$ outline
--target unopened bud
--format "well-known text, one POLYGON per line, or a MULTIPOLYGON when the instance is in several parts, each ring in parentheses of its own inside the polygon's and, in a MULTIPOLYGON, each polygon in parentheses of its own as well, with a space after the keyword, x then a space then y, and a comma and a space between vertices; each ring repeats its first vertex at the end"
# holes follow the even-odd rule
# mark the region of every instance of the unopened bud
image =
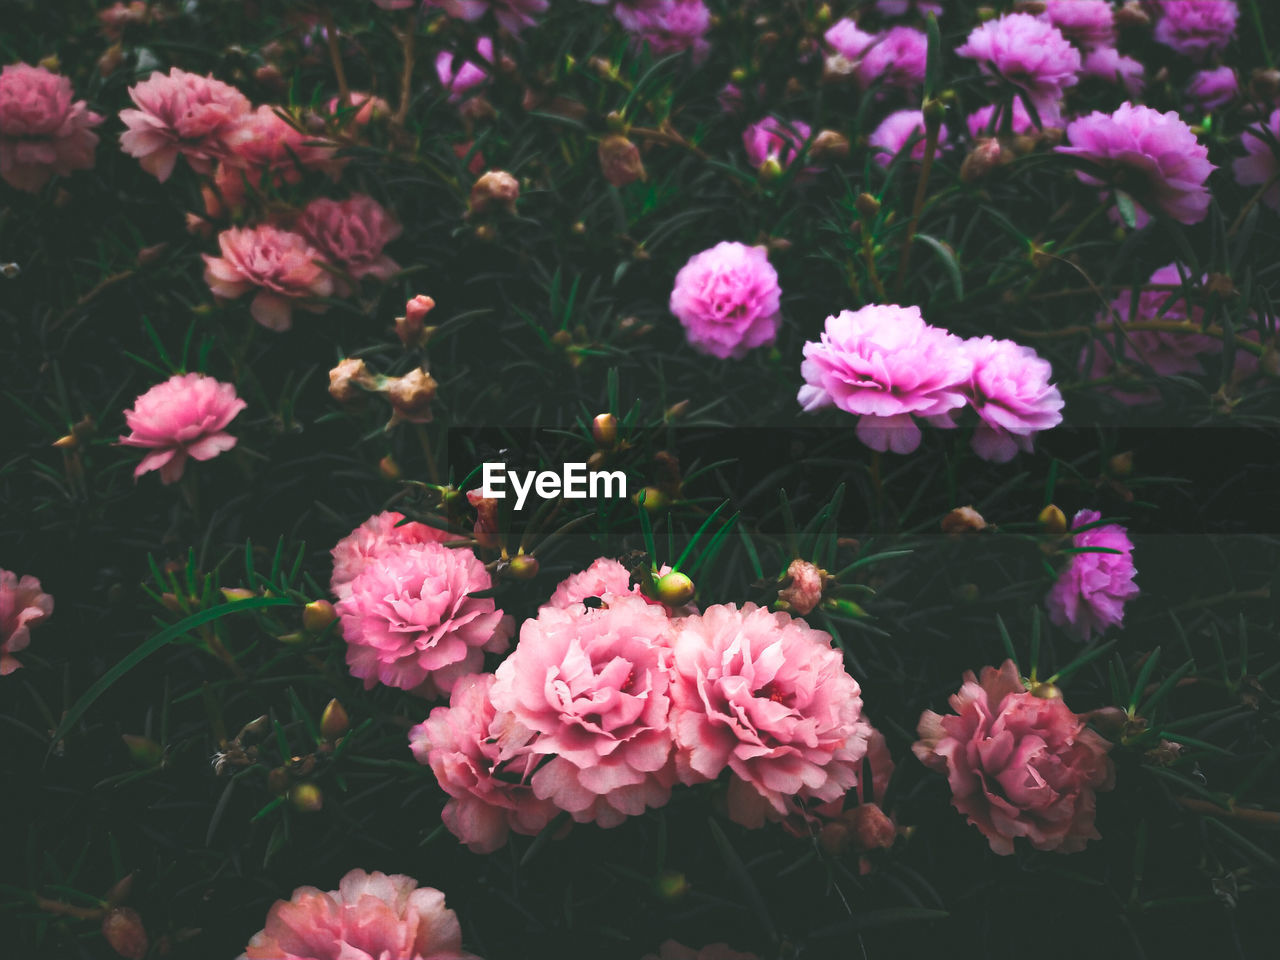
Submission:
POLYGON ((236 602, 256 597, 258 594, 254 591, 244 588, 221 588, 221 592, 227 602, 236 602))
POLYGON ((312 813, 321 810, 323 806, 323 795, 319 787, 313 783, 307 782, 295 785, 288 791, 288 798, 292 806, 301 813, 312 813))
POLYGON ((1126 451, 1112 456, 1108 462, 1108 469, 1112 476, 1124 478, 1129 476, 1132 473, 1134 464, 1134 455, 1132 451, 1126 451))
POLYGON ((843 818, 850 828, 855 845, 861 851, 866 851, 891 847, 895 841, 897 832, 894 823, 876 803, 866 802, 844 812, 843 818))
POLYGON ((604 177, 612 186, 620 188, 637 181, 646 180, 647 174, 639 150, 635 143, 620 133, 615 133, 603 138, 599 143, 598 155, 604 177))
POLYGON ((850 155, 850 144, 848 138, 836 131, 824 129, 817 134, 810 146, 810 156, 816 160, 844 159, 850 155))
POLYGON ((687 399, 678 402, 668 407, 664 414, 664 421, 669 422, 683 418, 687 413, 691 405, 691 401, 687 399))
POLYGON ((335 698, 330 700, 324 709, 320 721, 320 733, 327 741, 335 741, 344 735, 350 728, 349 716, 340 701, 335 698))
POLYGON ((642 506, 650 513, 658 513, 668 505, 668 498, 661 490, 650 486, 638 491, 632 498, 636 504, 642 506))
POLYGON ((305 629, 312 633, 320 633, 327 629, 338 617, 333 604, 327 600, 321 599, 307 604, 303 609, 302 620, 305 629))
POLYGON ((530 580, 537 576, 540 565, 535 556, 520 554, 510 560, 506 568, 507 575, 516 580, 530 580))
POLYGON ((113 908, 127 901, 131 893, 135 874, 130 873, 119 880, 109 889, 103 898, 109 908, 113 908))
POLYGON ((1269 102, 1280 99, 1280 69, 1268 68, 1257 68, 1251 75, 1249 87, 1250 92, 1254 99, 1269 102))
POLYGON ((395 319, 395 331, 405 348, 420 347, 429 339, 430 334, 425 326, 425 318, 437 305, 431 297, 420 294, 407 301, 404 315, 395 319))
POLYGON ((970 183, 983 178, 1003 163, 1006 158, 999 140, 995 138, 984 138, 977 141, 965 158, 960 169, 960 177, 963 182, 970 183))
POLYGON ((127 960, 143 960, 148 951, 149 941, 140 916, 135 910, 127 907, 116 907, 108 912, 102 922, 101 931, 104 938, 116 953, 127 960))
POLYGON ((1066 532, 1067 528, 1066 518, 1062 510, 1054 504, 1049 504, 1039 514, 1037 519, 1048 534, 1061 534, 1066 532))
POLYGON ((881 203, 873 194, 866 192, 862 192, 855 200, 855 208, 862 217, 870 219, 875 217, 878 213, 881 207, 881 203))
POLYGON ((1127 0, 1114 14, 1114 22, 1118 28, 1127 28, 1146 27, 1151 25, 1151 17, 1144 8, 1141 0, 1127 0))
POLYGON ((483 174, 475 183, 470 193, 470 208, 473 213, 483 214, 495 209, 505 210, 508 214, 514 214, 520 191, 519 183, 514 176, 504 170, 492 170, 483 174))
POLYGON ((842 856, 848 849, 852 840, 850 828, 840 820, 832 820, 823 824, 818 835, 818 843, 826 853, 832 856, 842 856))
POLYGON ((1050 683, 1036 683, 1030 688, 1030 693, 1037 698, 1050 700, 1062 698, 1062 693, 1060 689, 1056 684, 1050 683))
POLYGON ((348 403, 358 398, 363 392, 374 388, 375 382, 362 359, 348 358, 339 362, 329 373, 329 392, 333 398, 341 403, 348 403))
POLYGON ((392 481, 398 480, 401 476, 401 470, 396 460, 390 455, 386 455, 379 461, 378 468, 380 475, 385 479, 392 481))
POLYGON ((7 280, 12 280, 18 278, 21 274, 22 270, 19 264, 15 262, 6 262, 0 265, 0 276, 7 280))
POLYGON ((602 448, 611 448, 616 445, 618 434, 618 421, 616 416, 611 413, 604 413, 596 416, 592 421, 591 432, 594 440, 602 448))
POLYGON ((866 619, 870 616, 860 605, 850 600, 841 598, 826 598, 822 604, 823 608, 834 613, 854 619, 866 619))
POLYGON ((119 66, 124 58, 124 49, 122 43, 116 43, 111 46, 98 58, 97 67, 100 74, 104 77, 110 76, 119 66))
POLYGON ((431 404, 437 392, 437 383, 426 370, 420 368, 400 377, 386 379, 384 386, 384 390, 393 408, 392 422, 403 421, 413 423, 426 423, 432 420, 431 404))
POLYGON ((690 601, 696 592, 694 584, 688 576, 678 571, 672 571, 660 577, 654 587, 654 593, 657 599, 667 606, 674 607, 682 606, 690 601))
POLYGON ((688 893, 691 885, 683 873, 676 871, 665 871, 659 875, 654 884, 655 890, 659 898, 668 901, 672 901, 680 899, 688 893))
POLYGON ((956 536, 985 529, 987 525, 983 517, 971 506, 963 506, 952 510, 941 520, 941 528, 944 533, 951 536, 956 536))
POLYGON ((149 738, 143 736, 124 734, 122 739, 128 750, 133 761, 143 767, 152 768, 160 765, 164 756, 164 749, 160 744, 149 738))

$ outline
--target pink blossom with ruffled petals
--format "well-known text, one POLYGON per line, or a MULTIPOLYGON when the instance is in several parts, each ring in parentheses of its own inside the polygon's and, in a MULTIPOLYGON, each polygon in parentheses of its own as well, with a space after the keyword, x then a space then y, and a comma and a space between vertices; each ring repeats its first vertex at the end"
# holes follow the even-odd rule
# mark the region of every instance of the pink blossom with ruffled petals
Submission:
POLYGON ((995 854, 1012 855, 1016 837, 1026 837, 1035 849, 1065 853, 1080 852, 1090 839, 1100 839, 1095 826, 1096 792, 1113 789, 1115 769, 1107 754, 1112 745, 1093 731, 1058 698, 1039 698, 1026 690, 1014 663, 1007 659, 999 669, 984 666, 980 679, 966 671, 961 689, 949 699, 954 714, 943 716, 927 709, 920 718, 914 754, 927 766, 947 776, 952 790, 952 805, 986 836, 995 854))
POLYGON ((514 624, 489 598, 474 598, 467 595, 489 590, 493 580, 484 565, 468 547, 449 548, 438 542, 403 543, 374 554, 349 584, 349 593, 335 605, 347 648, 346 662, 353 676, 363 679, 367 690, 378 683, 415 692, 430 699, 449 692, 459 677, 482 669, 484 652, 500 653, 508 647, 514 624))
MULTIPOLYGON (((988 104, 978 109, 967 117, 966 123, 971 137, 975 139, 1001 135, 1004 125, 1003 108, 995 104, 988 104), (992 118, 998 110, 1002 113, 997 121, 994 130, 989 134, 992 118)), ((1032 134, 1036 133, 1036 127, 1021 99, 1016 97, 1012 101, 1011 129, 1014 135, 1032 134)))
POLYGON ((335 179, 346 161, 336 157, 336 145, 301 131, 277 114, 276 109, 263 104, 255 110, 239 117, 232 129, 225 134, 226 155, 218 168, 216 182, 228 202, 235 206, 245 190, 245 184, 256 189, 265 176, 274 185, 299 182, 305 170, 318 170, 335 179))
POLYGON ((353 869, 340 880, 338 890, 326 892, 307 886, 295 889, 290 900, 277 900, 269 910, 264 929, 251 938, 242 960, 446 960, 481 960, 462 950, 462 931, 456 914, 446 907, 444 894, 434 888, 420 887, 414 878, 353 869))
POLYGON ((711 15, 703 0, 658 0, 654 4, 625 6, 620 3, 615 9, 615 15, 621 25, 642 44, 647 43, 653 55, 659 57, 686 50, 691 51, 695 62, 702 62, 709 53, 710 43, 705 39, 711 24, 711 15))
POLYGON ((491 8, 500 27, 513 35, 519 35, 523 30, 536 24, 536 15, 545 12, 549 5, 548 0, 424 0, 424 5, 439 8, 449 17, 469 21, 478 20, 491 8))
POLYGON ((1061 411, 1065 403, 1058 388, 1050 383, 1053 367, 1032 349, 1009 340, 999 340, 984 336, 966 340, 963 347, 973 362, 973 370, 969 383, 969 403, 982 420, 972 436, 972 447, 981 458, 996 463, 1009 462, 1019 450, 1031 452, 1035 433, 1054 427, 1062 421, 1061 411))
POLYGON ((959 337, 925 323, 918 307, 875 304, 827 318, 820 340, 804 344, 801 372, 806 384, 799 392, 798 400, 806 412, 833 405, 860 418, 856 431, 861 441, 874 450, 909 454, 918 447, 921 435, 913 417, 940 417, 966 404, 965 389, 973 366, 959 337))
POLYGON ((1238 7, 1234 0, 1163 0, 1158 4, 1160 16, 1153 34, 1155 40, 1198 62, 1202 61, 1209 52, 1224 50, 1234 37, 1239 13, 1238 7))
POLYGON ((1246 152, 1245 156, 1233 160, 1232 169, 1235 180, 1243 186, 1253 186, 1270 185, 1263 195, 1262 202, 1274 210, 1280 211, 1280 164, 1272 141, 1280 138, 1280 110, 1275 110, 1266 121, 1265 128, 1271 135, 1271 140, 1264 138, 1262 125, 1256 124, 1245 129, 1241 137, 1241 144, 1246 152))
POLYGON ((723 942, 708 945, 698 950, 687 947, 674 940, 667 940, 659 946, 658 954, 647 954, 640 960, 759 960, 758 955, 736 951, 723 942))
POLYGON ((491 71, 479 65, 477 60, 492 64, 494 53, 492 37, 481 37, 475 45, 473 57, 465 58, 448 50, 442 51, 437 55, 435 62, 436 73, 441 84, 449 93, 449 101, 456 104, 462 101, 471 91, 485 83, 489 79, 491 71))
POLYGON ((674 781, 669 723, 668 670, 673 623, 662 609, 636 597, 620 596, 610 600, 607 608, 542 608, 537 618, 524 622, 515 651, 498 667, 491 697, 496 710, 513 713, 519 723, 538 734, 531 747, 536 754, 555 757, 537 770, 531 781, 535 794, 571 814, 574 821, 612 827, 648 808, 666 804, 674 781))
POLYGON ((1111 114, 1096 111, 1071 123, 1065 130, 1069 145, 1055 148, 1060 153, 1080 157, 1105 168, 1105 180, 1080 170, 1077 175, 1082 182, 1092 185, 1107 183, 1130 194, 1136 203, 1146 209, 1157 208, 1184 225, 1198 223, 1206 216, 1211 197, 1205 181, 1216 166, 1208 162, 1208 150, 1174 111, 1163 113, 1151 108, 1126 102, 1111 114))
MULTIPOLYGON (((1120 552, 1084 552, 1072 554, 1046 598, 1046 605, 1051 621, 1086 642, 1110 627, 1122 625, 1125 603, 1141 592, 1133 580, 1136 573, 1132 555, 1133 545, 1124 527, 1117 524, 1105 524, 1074 534, 1071 539, 1074 548, 1097 547, 1120 552)), ((1078 511, 1073 519, 1072 530, 1101 520, 1100 512, 1086 509, 1078 511)))
MULTIPOLYGON (((320 197, 307 204, 297 224, 298 231, 311 242, 330 263, 338 267, 357 280, 369 276, 385 282, 401 270, 400 265, 383 252, 385 246, 401 235, 402 227, 385 208, 369 195, 353 194, 340 201, 320 197)), ((342 293, 349 292, 344 282, 342 293)))
POLYGON ((1039 16, 1059 30, 1063 35, 1087 48, 1110 46, 1114 44, 1116 38, 1113 6, 1108 0, 1045 0, 1045 11, 1039 16))
POLYGON ((781 322, 780 305, 781 292, 776 272, 768 260, 767 251, 762 247, 726 241, 693 256, 678 273, 669 300, 669 309, 681 321, 690 344, 697 351, 723 359, 742 359, 749 350, 774 343, 781 322))
POLYGON ((292 324, 292 310, 294 305, 313 312, 324 312, 325 306, 306 302, 309 298, 330 296, 334 291, 333 277, 318 263, 325 258, 303 235, 268 224, 245 228, 231 228, 218 235, 221 257, 205 254, 205 280, 216 297, 236 299, 256 288, 257 292, 251 304, 251 312, 255 320, 269 329, 279 332, 288 330, 292 324))
POLYGON ((30 629, 53 615, 54 598, 43 591, 39 579, 26 574, 20 578, 11 571, 0 569, 0 676, 11 674, 23 665, 14 655, 30 646, 30 629))
POLYGON ((541 757, 530 749, 534 735, 510 714, 496 711, 489 695, 496 678, 491 674, 476 674, 460 678, 453 687, 449 705, 433 708, 427 720, 409 729, 409 743, 416 760, 430 767, 442 789, 451 797, 440 815, 445 826, 475 853, 490 853, 505 845, 511 832, 528 836, 537 835, 557 813, 556 806, 535 796, 529 781, 541 757))
POLYGON ((862 55, 854 70, 854 75, 861 88, 866 89, 877 83, 883 88, 916 89, 924 83, 927 54, 927 38, 922 31, 907 26, 896 26, 878 35, 862 55))
POLYGON ((146 80, 130 88, 129 94, 137 108, 121 110, 120 117, 128 129, 121 135, 121 146, 125 153, 138 159, 142 168, 164 183, 171 174, 179 155, 185 156, 192 169, 203 174, 211 172, 214 161, 226 152, 225 137, 251 109, 250 101, 235 88, 212 77, 190 73, 174 67, 167 75, 156 71, 146 80))
POLYGON ((177 481, 183 473, 188 456, 199 461, 208 460, 234 447, 238 439, 226 432, 227 425, 247 406, 237 395, 234 386, 200 373, 176 374, 165 382, 155 386, 137 398, 133 408, 125 411, 124 416, 131 433, 120 438, 119 444, 151 450, 134 471, 135 478, 153 470, 159 470, 162 483, 167 485, 177 481))
POLYGON ((1140 61, 1132 57, 1121 55, 1114 47, 1099 47, 1088 52, 1083 60, 1081 75, 1094 77, 1115 85, 1121 86, 1130 97, 1140 97, 1145 87, 1145 68, 1140 61))
POLYGON ((416 521, 405 521, 404 515, 395 511, 385 511, 369 518, 336 544, 331 551, 333 569, 330 585, 331 592, 340 599, 350 596, 352 583, 371 561, 382 554, 403 544, 420 543, 440 543, 452 538, 448 532, 416 521))
MULTIPOLYGON (((785 122, 770 116, 748 127, 743 133, 743 141, 749 163, 758 170, 767 161, 775 162, 783 169, 789 167, 811 136, 811 126, 799 120, 785 122)), ((805 173, 817 172, 815 168, 808 168, 805 173)))
POLYGON ((835 801, 856 786, 870 727, 861 720, 862 702, 858 683, 845 670, 841 653, 832 647, 830 635, 809 626, 805 621, 749 603, 742 606, 716 604, 697 616, 678 621, 671 668, 676 767, 681 782, 692 784, 715 779, 730 769, 729 813, 732 820, 752 828, 800 812, 805 804, 835 801))
POLYGON ((0 71, 0 178, 16 189, 33 193, 41 189, 54 175, 65 176, 75 171, 93 169, 98 136, 92 129, 103 123, 103 117, 89 110, 84 100, 75 101, 71 80, 43 68, 18 63, 4 66, 0 71))
MULTIPOLYGON (((909 154, 911 161, 922 162, 926 148, 925 123, 922 111, 917 109, 903 109, 890 114, 879 124, 868 140, 875 163, 887 168, 912 138, 918 136, 909 154)), ((939 125, 938 148, 944 147, 949 139, 945 125, 939 125)))
POLYGON ((864 53, 876 42, 876 36, 861 30, 853 19, 843 17, 824 32, 824 40, 834 53, 852 63, 859 61, 864 53))
POLYGON ((980 25, 970 33, 965 44, 956 50, 957 55, 977 61, 984 73, 1002 78, 1025 91, 1031 100, 1044 126, 1057 126, 1061 121, 1060 109, 1064 90, 1076 84, 1081 66, 1081 54, 1054 26, 1026 13, 1012 13, 980 25))
POLYGON ((1228 66, 1221 66, 1216 68, 1198 71, 1189 79, 1185 93, 1192 103, 1202 109, 1211 110, 1227 105, 1237 98, 1240 91, 1238 79, 1234 69, 1228 66))

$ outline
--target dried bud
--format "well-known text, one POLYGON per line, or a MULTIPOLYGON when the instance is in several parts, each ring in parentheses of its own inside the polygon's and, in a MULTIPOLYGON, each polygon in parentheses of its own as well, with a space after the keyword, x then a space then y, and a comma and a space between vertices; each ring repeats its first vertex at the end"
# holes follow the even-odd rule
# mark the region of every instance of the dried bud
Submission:
POLYGON ((537 576, 540 565, 535 556, 520 554, 510 560, 506 568, 507 575, 516 580, 530 580, 537 576))
POLYGON ((998 139, 994 138, 985 138, 977 140, 960 167, 960 179, 966 183, 971 183, 983 178, 1010 158, 1006 155, 998 139))
POLYGON ((983 517, 971 506, 963 506, 952 510, 941 520, 941 528, 944 533, 951 536, 957 536, 985 529, 987 525, 983 517))
POLYGON ((323 795, 319 787, 313 783, 308 782, 295 785, 288 791, 288 798, 293 807, 300 813, 312 813, 321 810, 323 806, 323 795))
POLYGON ((140 267, 146 266, 157 261, 168 248, 169 244, 165 242, 141 248, 137 253, 135 263, 140 267))
POLYGON ((862 217, 869 219, 874 218, 878 213, 881 207, 880 201, 873 195, 867 192, 860 193, 855 201, 855 208, 862 217))
POLYGON ((333 398, 342 403, 348 403, 358 398, 362 391, 375 389, 375 381, 362 359, 346 358, 329 371, 329 392, 333 398))
POLYGON ((841 820, 832 820, 823 824, 818 835, 818 843, 827 854, 836 857, 843 855, 848 849, 852 840, 851 830, 848 825, 841 820))
POLYGON ((149 950, 149 941, 140 916, 135 910, 127 907, 116 907, 108 912, 103 919, 101 929, 102 935, 117 954, 127 960, 143 960, 149 950))
POLYGON ((1148 27, 1151 23, 1151 17, 1144 8, 1141 0, 1128 0, 1114 13, 1114 21, 1117 27, 1122 28, 1148 27))
POLYGON ((619 132, 605 137, 599 143, 598 154, 604 178, 613 186, 621 188, 638 180, 643 181, 647 176, 637 145, 619 132))
POLYGON ((429 328, 425 328, 425 318, 437 304, 430 296, 418 294, 407 302, 404 315, 396 318, 395 329, 398 337, 406 348, 419 347, 424 346, 430 336, 429 328))
POLYGON ((305 629, 312 633, 321 633, 338 619, 334 605, 327 600, 321 599, 310 603, 305 606, 302 615, 302 621, 305 629))
POLYGON ((19 264, 15 262, 6 262, 0 265, 0 276, 7 280, 12 280, 18 278, 21 274, 22 270, 19 264))
POLYGON ((401 421, 413 423, 426 423, 432 421, 431 404, 437 392, 437 383, 426 370, 420 368, 400 377, 385 379, 384 391, 393 408, 392 423, 401 421))
POLYGON ((468 502, 476 511, 476 519, 473 529, 473 534, 478 543, 483 547, 491 549, 497 547, 499 543, 498 501, 494 498, 482 496, 479 489, 468 491, 466 495, 468 502))
POLYGON ((594 440, 602 448, 612 448, 617 444, 618 430, 618 419, 611 413, 604 413, 596 416, 592 421, 591 432, 594 440))
POLYGON ((1183 750, 1183 745, 1169 740, 1161 739, 1158 745, 1146 751, 1144 755, 1148 763, 1157 766, 1166 767, 1172 765, 1179 757, 1183 750))
POLYGON ((894 823, 876 803, 866 802, 844 812, 842 819, 847 823, 851 831, 854 844, 861 851, 890 848, 894 843, 897 832, 894 823))
POLYGON ((1045 12, 1046 8, 1046 4, 1041 0, 1020 0, 1020 2, 1014 4, 1013 11, 1037 16, 1045 12))
POLYGON ((1037 519, 1047 533, 1055 535, 1065 533, 1067 529, 1067 523, 1066 518, 1062 510, 1054 504, 1049 504, 1039 514, 1037 519))
POLYGON ((637 492, 632 498, 636 504, 642 506, 650 513, 656 513, 666 508, 668 504, 668 499, 662 491, 650 485, 637 492))
POLYGON ((848 158, 850 151, 850 144, 848 138, 836 131, 824 129, 817 134, 810 146, 809 156, 818 161, 848 158))
POLYGON ((688 576, 678 571, 672 571, 660 577, 654 587, 655 597, 664 604, 671 607, 679 607, 689 602, 695 594, 695 586, 688 576))
POLYGON ((811 612, 821 600, 827 577, 826 573, 811 562, 796 557, 790 564, 786 572, 787 586, 778 592, 778 600, 786 604, 787 608, 802 616, 811 612))
POLYGON ((470 196, 470 211, 477 214, 485 214, 496 208, 501 209, 510 214, 514 214, 520 193, 519 183, 515 177, 506 171, 498 170, 490 170, 482 175, 473 186, 470 196))
POLYGON ((320 733, 328 741, 335 741, 344 735, 350 728, 349 716, 341 703, 336 698, 330 700, 322 712, 320 723, 320 733))
POLYGON ((124 734, 122 739, 128 750, 133 761, 143 767, 152 768, 160 765, 164 756, 164 749, 160 744, 149 738, 143 736, 124 734))

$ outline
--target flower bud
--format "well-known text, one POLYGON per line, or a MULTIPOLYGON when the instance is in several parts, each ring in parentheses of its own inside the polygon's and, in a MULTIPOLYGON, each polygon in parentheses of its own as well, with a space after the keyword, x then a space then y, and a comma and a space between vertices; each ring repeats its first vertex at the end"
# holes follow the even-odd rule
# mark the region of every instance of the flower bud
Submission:
POLYGON ((1130 476, 1132 472, 1134 464, 1134 456, 1133 451, 1125 451, 1111 457, 1108 462, 1108 469, 1112 476, 1124 478, 1130 476))
POLYGON ((385 479, 392 481, 398 480, 401 476, 401 471, 397 462, 392 455, 386 455, 379 461, 378 468, 380 475, 385 479))
POLYGON ((823 824, 818 835, 818 843, 826 853, 832 856, 842 856, 848 849, 852 839, 850 828, 840 820, 832 820, 823 824))
POLYGON ((165 752, 160 744, 149 738, 137 735, 123 734, 122 739, 128 750, 133 761, 141 766, 150 768, 160 766, 165 752))
POLYGON ((687 413, 691 405, 690 401, 686 399, 673 404, 664 411, 664 422, 669 422, 680 419, 687 413))
POLYGON ((604 177, 612 186, 620 188, 638 180, 642 181, 648 178, 637 145, 619 132, 602 138, 598 148, 598 155, 604 177))
POLYGON ((850 144, 848 138, 836 131, 824 129, 817 134, 810 146, 809 156, 815 160, 845 159, 850 155, 850 144))
POLYGON ((677 571, 671 571, 658 579, 654 589, 656 598, 666 605, 672 607, 682 606, 692 599, 696 591, 693 583, 687 575, 677 571))
POLYGON ((537 576, 539 569, 539 561, 532 555, 520 554, 510 560, 506 568, 507 575, 516 580, 530 580, 537 576))
POLYGON ((323 806, 323 796, 319 787, 313 783, 307 782, 297 784, 288 791, 288 798, 291 804, 299 813, 312 813, 321 810, 323 806))
POLYGON ((1151 17, 1144 8, 1141 0, 1127 0, 1114 14, 1115 25, 1120 28, 1148 27, 1151 23, 1151 17))
POLYGON ((485 214, 494 209, 501 209, 510 214, 514 214, 520 191, 519 183, 515 177, 506 171, 498 170, 490 170, 482 175, 474 184, 470 196, 470 211, 477 214, 485 214))
POLYGON ((959 536, 967 533, 980 531, 986 528, 987 524, 982 516, 971 506, 964 506, 953 509, 942 519, 941 524, 942 531, 949 536, 959 536))
POLYGON ((960 167, 960 179, 966 183, 971 183, 983 178, 1007 160, 999 140, 995 138, 983 138, 976 141, 960 167))
POLYGON ((842 819, 848 824, 856 847, 861 851, 866 851, 891 847, 896 839, 896 828, 893 822, 878 805, 872 802, 866 802, 844 812, 842 819))
POLYGON ((781 176, 783 172, 783 168, 780 162, 776 157, 770 156, 761 163, 757 169, 758 176, 762 182, 771 182, 781 176))
POLYGON ((124 58, 124 46, 120 43, 116 43, 108 47, 98 59, 97 66, 99 73, 104 77, 110 76, 120 65, 124 58))
POLYGON ((862 217, 870 219, 875 217, 879 212, 881 205, 880 201, 873 195, 868 192, 862 192, 855 200, 855 208, 862 217))
POLYGON ((393 408, 392 422, 428 423, 432 420, 431 404, 437 391, 437 383, 426 370, 420 368, 400 377, 386 379, 383 389, 393 408))
POLYGON ((308 603, 303 609, 302 620, 305 629, 309 632, 318 634, 327 629, 337 618, 336 611, 332 603, 323 599, 308 603))
POLYGON ((1128 715, 1122 708, 1114 706, 1106 706, 1087 712, 1081 718, 1092 724, 1100 733, 1109 738, 1113 738, 1120 734, 1128 722, 1128 715))
POLYGON ((346 358, 329 371, 329 392, 333 398, 341 403, 348 403, 358 398, 362 391, 372 390, 375 386, 374 380, 362 359, 346 358))
POLYGON ((108 912, 102 922, 101 931, 104 938, 116 953, 127 960, 143 960, 149 948, 149 941, 140 916, 135 910, 127 907, 116 907, 108 912))
POLYGON ((1280 99, 1280 70, 1259 68, 1252 72, 1249 85, 1250 94, 1254 99, 1266 102, 1270 102, 1280 99))
POLYGON ((497 547, 499 543, 498 501, 491 497, 484 497, 479 489, 466 492, 467 501, 476 510, 476 518, 473 529, 473 535, 480 546, 491 549, 497 547))
POLYGON ((256 592, 245 588, 221 588, 221 592, 227 602, 235 602, 252 598, 258 595, 256 592))
POLYGON ((633 502, 644 507, 649 513, 656 513, 666 508, 668 504, 668 499, 662 491, 654 487, 650 486, 643 488, 632 497, 633 502))
POLYGON ((828 598, 822 602, 823 609, 854 619, 866 619, 870 616, 860 605, 850 600, 841 598, 828 598))
POLYGON ((430 332, 425 326, 425 317, 437 305, 431 297, 419 294, 407 302, 404 315, 395 319, 395 329, 398 337, 406 348, 423 346, 430 337, 430 332))
POLYGON ((691 885, 683 873, 675 871, 665 871, 656 878, 654 885, 655 892, 659 898, 668 901, 679 900, 689 892, 691 885))
POLYGON ((1062 510, 1054 504, 1049 504, 1039 514, 1037 519, 1048 534, 1061 534, 1066 532, 1067 528, 1066 518, 1062 510))
POLYGON ((344 735, 350 728, 349 716, 340 701, 335 698, 330 700, 322 712, 320 723, 320 733, 327 741, 335 741, 344 735))
POLYGON ((130 873, 119 880, 109 889, 103 898, 109 908, 115 907, 125 902, 129 897, 132 890, 135 875, 130 873))
POLYGON ((591 427, 592 436, 599 447, 612 449, 616 444, 618 435, 618 419, 611 413, 598 414, 593 420, 591 427))
POLYGON ((1032 685, 1029 692, 1037 698, 1050 700, 1062 698, 1062 693, 1060 689, 1056 684, 1044 682, 1040 682, 1032 685))
POLYGON ((22 274, 21 266, 15 262, 6 262, 0 265, 0 276, 7 280, 12 280, 17 278, 22 274))
POLYGON ((273 795, 280 796, 284 795, 287 791, 289 786, 288 771, 282 766, 273 768, 269 771, 267 781, 268 789, 273 795))

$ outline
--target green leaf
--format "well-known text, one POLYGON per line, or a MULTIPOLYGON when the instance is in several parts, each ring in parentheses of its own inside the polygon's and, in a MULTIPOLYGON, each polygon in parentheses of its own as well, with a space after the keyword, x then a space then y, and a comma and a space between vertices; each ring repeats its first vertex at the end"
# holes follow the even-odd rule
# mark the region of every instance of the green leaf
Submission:
POLYGON ((889 907, 856 914, 843 921, 819 929, 811 935, 813 939, 825 939, 853 934, 865 930, 908 923, 918 923, 944 919, 949 916, 948 911, 917 907, 889 907))
POLYGON ((934 97, 941 73, 942 57, 942 43, 936 17, 930 12, 926 21, 927 52, 926 57, 926 70, 923 93, 923 101, 927 102, 934 97))
POLYGON ((745 865, 721 828, 714 818, 709 818, 708 822, 712 836, 730 873, 734 876, 757 918, 766 930, 771 939, 776 940, 776 929, 769 915, 766 902, 750 876, 745 865))
POLYGON ((1133 198, 1123 190, 1115 190, 1114 195, 1117 209, 1125 225, 1131 229, 1135 229, 1137 222, 1136 207, 1133 198))
POLYGON ((1161 647, 1157 646, 1152 653, 1148 656, 1141 669, 1134 684, 1129 703, 1130 712, 1136 710, 1140 698, 1149 678, 1159 661, 1161 653, 1161 647))
POLYGON ((950 245, 931 236, 921 233, 916 233, 914 239, 924 242, 934 250, 948 272, 957 300, 963 300, 964 294, 962 272, 955 252, 950 245))

